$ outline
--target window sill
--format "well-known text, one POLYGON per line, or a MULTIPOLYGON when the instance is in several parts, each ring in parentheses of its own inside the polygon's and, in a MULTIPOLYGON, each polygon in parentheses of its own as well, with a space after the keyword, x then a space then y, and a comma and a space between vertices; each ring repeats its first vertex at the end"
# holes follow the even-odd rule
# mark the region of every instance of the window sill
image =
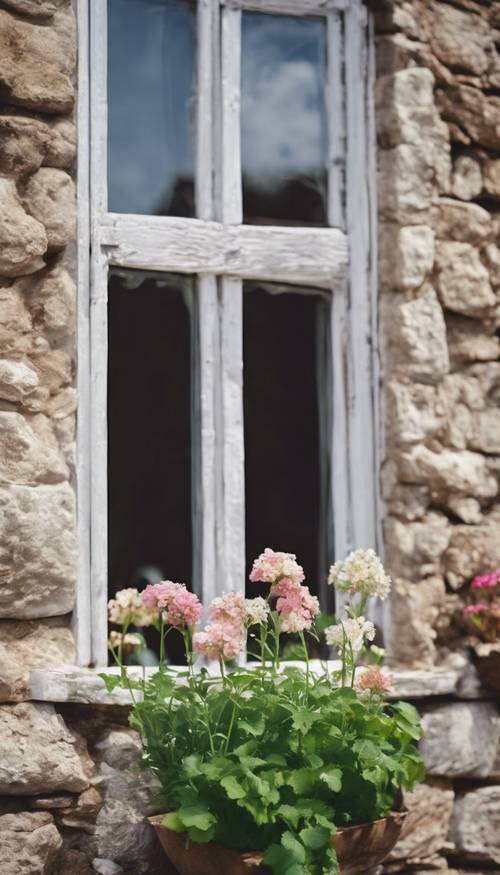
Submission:
MULTIPOLYGON (((95 670, 73 666, 64 666, 48 670, 30 671, 30 690, 28 698, 33 701, 39 701, 59 703, 77 703, 91 705, 108 705, 131 706, 131 695, 125 690, 117 688, 111 693, 107 692, 99 673, 103 671, 112 674, 117 673, 117 668, 111 668, 95 670)), ((418 671, 406 670, 393 672, 393 690, 390 699, 422 699, 431 697, 456 695, 460 672, 447 669, 436 669, 429 671, 418 671)), ((128 668, 132 676, 141 678, 154 673, 157 669, 128 668)), ((332 671, 338 667, 338 663, 331 661, 327 663, 332 671)))

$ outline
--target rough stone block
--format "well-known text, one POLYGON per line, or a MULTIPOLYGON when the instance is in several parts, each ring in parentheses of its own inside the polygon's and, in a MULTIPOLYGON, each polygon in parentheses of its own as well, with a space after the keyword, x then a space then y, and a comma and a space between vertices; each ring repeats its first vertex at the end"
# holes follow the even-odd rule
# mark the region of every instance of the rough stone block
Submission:
POLYGON ((75 658, 75 647, 72 633, 64 619, 57 618, 38 621, 16 621, 0 620, 0 701, 21 701, 27 696, 29 689, 29 671, 38 668, 45 668, 72 663, 75 658))
POLYGON ((451 816, 453 808, 454 794, 451 781, 444 779, 432 779, 416 787, 412 792, 404 794, 404 803, 409 813, 403 832, 403 836, 390 854, 389 860, 399 860, 404 861, 405 867, 409 865, 423 865, 441 851, 446 844, 451 816))
POLYGON ((17 115, 0 116, 0 170, 3 174, 21 177, 34 173, 44 164, 50 167, 66 168, 71 166, 76 152, 76 134, 74 124, 68 119, 59 119, 49 123, 38 119, 17 115))
POLYGON ((405 381, 390 380, 387 385, 386 402, 386 439, 393 444, 415 443, 435 434, 442 427, 445 408, 441 403, 435 386, 413 382, 405 381))
POLYGON ((37 388, 39 381, 36 371, 29 367, 23 362, 4 359, 0 359, 0 399, 15 402, 22 402, 25 397, 29 395, 37 388))
POLYGON ((380 242, 380 251, 379 270, 382 284, 387 287, 397 289, 418 289, 432 270, 434 261, 434 234, 431 228, 426 225, 416 225, 400 228, 394 225, 381 225, 379 238, 380 242))
POLYGON ((25 306, 24 298, 17 283, 12 286, 0 287, 0 347, 4 356, 8 357, 13 356, 18 357, 22 356, 30 349, 32 341, 32 322, 29 312, 25 306))
POLYGON ((67 113, 72 109, 74 98, 74 91, 70 76, 73 70, 71 58, 68 54, 67 40, 53 27, 40 26, 14 17, 6 11, 0 10, 0 90, 4 102, 10 105, 25 107, 43 113, 67 113))
POLYGON ((0 483, 31 485, 43 483, 49 484, 58 483, 68 479, 69 471, 62 458, 49 422, 44 416, 38 415, 27 419, 19 413, 0 411, 0 483))
POLYGON ((500 159, 492 159, 490 160, 486 160, 483 165, 483 177, 485 190, 489 196, 496 199, 500 199, 500 159))
POLYGON ((50 18, 59 9, 69 5, 70 0, 2 0, 3 5, 22 15, 25 15, 36 18, 50 18))
POLYGON ((448 519, 443 514, 435 513, 429 513, 424 521, 409 523, 389 518, 384 528, 385 533, 386 561, 391 570, 392 574, 399 578, 418 581, 425 577, 437 575, 441 572, 442 557, 448 546, 450 537, 450 525, 448 519))
POLYGON ((456 160, 453 165, 451 185, 451 193, 456 197, 465 201, 469 201, 479 196, 483 187, 482 171, 479 162, 472 157, 467 155, 461 155, 456 160))
POLYGON ((500 356, 500 340, 497 336, 485 331, 484 326, 476 320, 451 315, 446 319, 449 351, 451 360, 454 365, 467 364, 482 361, 496 361, 500 356))
POLYGON ((500 864, 500 786, 485 786, 464 794, 456 801, 450 825, 450 837, 459 852, 476 860, 500 864))
MULTIPOLYGON (((467 85, 456 85, 437 92, 437 99, 444 119, 457 125, 476 143, 493 150, 497 150, 500 133, 500 97, 485 94, 477 88, 467 85)), ((467 46, 465 42, 464 46, 465 50, 467 46)))
POLYGON ((449 371, 449 362, 444 315, 435 292, 430 286, 419 297, 401 302, 395 302, 393 296, 384 296, 382 300, 382 323, 386 338, 386 349, 388 372, 395 373, 426 382, 437 382, 449 371))
POLYGON ((449 546, 445 556, 446 577, 450 585, 457 589, 471 580, 475 575, 483 573, 489 569, 500 567, 500 539, 498 535, 500 524, 500 506, 497 505, 489 514, 485 516, 479 525, 457 525, 452 528, 449 546))
POLYGON ((486 459, 481 455, 467 450, 457 451, 444 449, 439 453, 423 445, 417 445, 401 455, 399 464, 401 476, 404 482, 428 484, 432 493, 437 496, 449 493, 457 493, 478 498, 492 498, 497 495, 498 487, 496 480, 490 473, 486 459))
POLYGON ((495 306, 497 300, 490 283, 488 270, 481 261, 477 249, 467 243, 457 242, 439 242, 436 247, 436 263, 438 270, 438 274, 436 287, 442 304, 445 308, 470 317, 481 316, 487 309, 495 306))
POLYGON ((422 720, 424 734, 420 744, 420 750, 429 774, 450 777, 474 777, 479 778, 488 776, 495 761, 500 735, 500 722, 498 709, 493 702, 455 702, 433 706, 424 714, 422 720))
POLYGON ((76 571, 75 500, 73 489, 67 484, 56 486, 39 486, 35 488, 17 486, 0 489, 0 617, 29 619, 62 615, 71 611, 73 607, 76 571))
POLYGON ((388 643, 388 649, 391 657, 398 665, 416 669, 429 669, 434 666, 436 657, 436 634, 435 627, 437 619, 444 605, 446 593, 443 579, 438 576, 422 579, 418 584, 395 578, 391 597, 391 616, 394 630, 404 629, 404 635, 394 634, 388 643))
POLYGON ((59 851, 62 846, 62 839, 54 824, 53 817, 47 812, 21 812, 0 816, 0 845, 2 857, 2 875, 46 875, 53 870, 53 866, 59 851))
POLYGON ((426 223, 432 202, 434 170, 431 157, 420 145, 402 144, 391 149, 380 150, 378 160, 378 200, 379 214, 383 220, 390 221, 403 225, 426 223))
POLYGON ((455 200, 451 198, 441 198, 436 213, 436 233, 438 238, 449 241, 469 243, 478 246, 484 243, 494 233, 490 214, 487 210, 476 204, 455 200))
POLYGON ((32 273, 44 267, 45 263, 42 257, 47 250, 47 237, 43 225, 34 218, 26 213, 19 198, 14 182, 8 179, 0 177, 0 276, 14 277, 32 273))
POLYGON ((89 782, 83 770, 81 761, 75 746, 75 739, 51 704, 22 703, 14 705, 1 705, 0 710, 0 736, 2 740, 2 757, 0 761, 0 793, 9 796, 24 796, 63 791, 80 792, 89 786, 89 782))
POLYGON ((73 181, 69 175, 62 170, 47 167, 43 167, 30 178, 24 190, 23 202, 27 211, 39 222, 44 226, 47 238, 49 252, 60 250, 67 246, 74 238, 76 226, 76 216, 75 189, 73 181))
POLYGON ((493 33, 486 19, 470 11, 460 10, 446 3, 435 2, 431 3, 432 25, 430 44, 432 51, 442 64, 453 70, 457 69, 481 76, 487 72, 495 49, 493 39, 493 33))
POLYGON ((57 343, 73 335, 75 330, 76 288, 75 283, 68 273, 59 263, 53 267, 48 268, 35 277, 20 284, 24 293, 24 301, 31 314, 34 324, 44 332, 52 343, 57 343))

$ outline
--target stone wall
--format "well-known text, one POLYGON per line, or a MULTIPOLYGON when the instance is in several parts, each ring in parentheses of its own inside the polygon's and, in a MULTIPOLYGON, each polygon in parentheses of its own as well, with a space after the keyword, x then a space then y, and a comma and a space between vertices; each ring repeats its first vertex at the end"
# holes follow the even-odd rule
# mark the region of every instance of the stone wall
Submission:
POLYGON ((74 123, 76 40, 74 15, 68 0, 6 0, 0 4, 0 701, 24 698, 28 668, 54 665, 74 660, 73 638, 68 624, 74 601, 77 548, 75 533, 74 446, 76 400, 74 385, 75 285, 68 268, 74 258, 71 245, 75 235, 75 189, 72 173, 76 148, 76 131, 74 123))
POLYGON ((385 428, 385 457, 382 473, 385 520, 386 561, 395 581, 392 648, 398 663, 427 668, 468 643, 461 612, 472 576, 500 566, 500 336, 500 247, 500 53, 500 3, 496 0, 382 0, 373 4, 378 32, 376 101, 380 266, 380 308, 385 428))

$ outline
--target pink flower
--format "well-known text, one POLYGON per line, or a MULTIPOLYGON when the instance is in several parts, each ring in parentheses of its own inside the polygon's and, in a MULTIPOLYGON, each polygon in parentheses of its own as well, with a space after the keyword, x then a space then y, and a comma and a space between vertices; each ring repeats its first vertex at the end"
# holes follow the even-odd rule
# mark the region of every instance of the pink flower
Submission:
POLYGON ((471 589, 491 589, 496 587, 500 582, 500 568, 485 575, 476 576, 473 580, 471 585, 471 589))
POLYGON ((179 585, 171 581, 163 581, 156 584, 148 584, 141 594, 141 598, 144 605, 152 610, 159 612, 165 609, 170 601, 174 596, 179 585))
POLYGON ((243 648, 245 643, 245 638, 241 628, 236 628, 233 624, 219 623, 213 623, 206 626, 204 630, 196 633, 193 637, 193 646, 195 651, 202 654, 210 659, 217 659, 221 657, 225 659, 234 659, 243 648))
POLYGON ((185 586, 179 584, 179 588, 168 604, 165 618, 169 624, 177 628, 189 627, 194 625, 200 620, 202 613, 202 605, 197 596, 193 593, 189 592, 185 586))
POLYGON ((490 610, 491 606, 486 603, 477 603, 468 606, 464 608, 463 612, 465 616, 473 615, 477 615, 490 610))
POLYGON ((365 669, 355 681, 355 688, 361 692, 368 692, 383 695, 387 694, 391 688, 391 678, 390 674, 377 666, 372 666, 365 669))
POLYGON ((239 593, 228 593, 213 600, 209 607, 208 612, 211 619, 218 623, 233 625, 240 628, 244 625, 247 611, 245 597, 239 593))
POLYGON ((284 578, 289 578, 300 584, 304 579, 304 573, 302 567, 297 563, 295 554, 286 553, 281 551, 275 551, 270 548, 266 548, 262 554, 254 561, 250 577, 251 582, 261 582, 273 584, 284 578))
POLYGON ((276 604, 276 609, 282 616, 281 628, 285 632, 300 632, 311 628, 313 619, 320 611, 318 599, 310 593, 308 587, 288 581, 285 587, 282 587, 283 581, 273 588, 273 595, 276 589, 284 593, 279 597, 276 604))

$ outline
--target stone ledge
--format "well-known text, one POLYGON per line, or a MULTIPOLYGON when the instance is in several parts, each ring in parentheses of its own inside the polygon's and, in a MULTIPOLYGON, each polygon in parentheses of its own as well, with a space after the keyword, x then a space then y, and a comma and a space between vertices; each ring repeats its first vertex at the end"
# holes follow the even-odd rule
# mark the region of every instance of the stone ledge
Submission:
MULTIPOLYGON (((98 677, 100 670, 114 675, 118 671, 115 667, 99 670, 86 669, 73 666, 64 666, 60 668, 30 671, 30 685, 28 697, 30 700, 62 703, 69 702, 93 705, 118 705, 127 706, 131 704, 131 698, 128 692, 122 689, 116 689, 110 694, 106 691, 103 681, 98 677)), ((393 692, 390 698, 423 699, 431 697, 456 695, 459 673, 455 671, 437 669, 433 671, 393 671, 393 692)), ((132 677, 141 678, 150 676, 156 668, 128 668, 129 673, 132 677)), ((338 662, 328 661, 330 671, 338 668, 338 662)), ((311 666, 313 672, 316 667, 313 660, 311 666)))

